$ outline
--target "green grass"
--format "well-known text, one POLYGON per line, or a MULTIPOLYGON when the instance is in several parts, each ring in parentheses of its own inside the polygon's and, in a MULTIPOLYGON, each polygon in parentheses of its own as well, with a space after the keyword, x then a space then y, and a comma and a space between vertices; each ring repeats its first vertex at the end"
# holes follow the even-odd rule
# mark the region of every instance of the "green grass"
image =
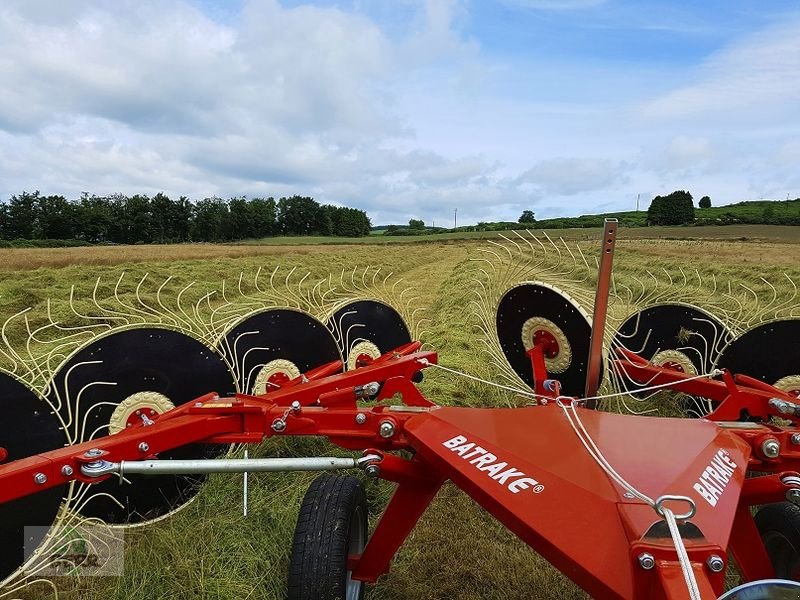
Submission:
MULTIPOLYGON (((32 305, 31 326, 43 323, 49 297, 54 317, 75 324, 66 300, 74 284, 81 311, 91 311, 90 297, 96 276, 112 283, 101 287, 101 297, 113 298, 113 284, 123 270, 127 273, 121 297, 130 303, 133 289, 145 272, 154 283, 175 276, 168 289, 177 290, 193 281, 198 282, 187 298, 198 299, 203 289, 218 288, 224 276, 232 299, 239 272, 254 273, 256 269, 310 270, 315 278, 370 264, 403 279, 412 289, 412 307, 421 309, 428 320, 424 340, 439 352, 442 364, 493 379, 498 371, 488 362, 469 307, 475 291, 476 263, 486 245, 480 238, 494 234, 452 235, 409 238, 346 240, 347 245, 317 246, 308 238, 275 238, 250 246, 193 246, 137 247, 66 249, 62 251, 0 250, 5 266, 0 283, 0 314, 7 315, 32 305)), ((242 480, 239 476, 213 475, 193 502, 166 520, 130 531, 126 539, 125 576, 117 578, 58 579, 61 599, 74 600, 87 598, 152 599, 283 598, 293 522, 311 474, 251 475, 250 516, 241 515, 242 480)), ((451 484, 445 486, 397 556, 390 573, 369 589, 369 599, 381 600, 549 598, 563 600, 586 597, 583 593, 451 484)), ((721 281, 744 283, 756 290, 767 290, 760 277, 777 282, 785 273, 800 278, 800 250, 794 228, 731 227, 622 229, 614 265, 617 284, 636 288, 637 281, 648 281, 647 269, 672 273, 695 270, 707 281, 713 272, 721 281), (652 239, 657 232, 663 237, 685 238, 698 234, 703 240, 652 239), (651 239, 636 239, 640 232, 649 234, 651 239)), ((518 401, 509 395, 440 371, 429 372, 421 386, 426 396, 441 404, 463 406, 504 406, 518 401)), ((253 452, 259 456, 324 455, 337 450, 318 440, 272 439, 253 452)), ((540 275, 545 281, 564 286, 589 309, 594 277, 540 275)), ((599 248, 598 232, 580 229, 553 232, 579 244, 590 261, 599 248)), ((694 298, 700 306, 715 307, 717 299, 679 287, 677 280, 662 290, 666 298, 694 298)), ((391 485, 367 483, 373 524, 391 491, 391 485)), ((24 324, 15 324, 6 331, 13 345, 23 347, 26 336, 24 324)), ((23 598, 49 598, 44 587, 34 587, 16 595, 23 598)), ((611 312, 618 320, 630 307, 614 305, 611 312)))

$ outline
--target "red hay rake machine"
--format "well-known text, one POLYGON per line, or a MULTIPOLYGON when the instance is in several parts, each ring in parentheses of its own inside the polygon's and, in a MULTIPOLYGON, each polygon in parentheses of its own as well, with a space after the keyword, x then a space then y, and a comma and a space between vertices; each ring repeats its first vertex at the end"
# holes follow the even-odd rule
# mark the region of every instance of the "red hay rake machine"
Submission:
MULTIPOLYGON (((605 334, 609 303, 621 302, 626 293, 611 277, 617 223, 608 222, 601 247, 592 319, 566 293, 541 279, 503 288, 494 313, 495 340, 486 349, 506 361, 507 387, 526 396, 529 405, 519 408, 468 408, 441 406, 418 389, 424 370, 439 368, 437 353, 422 349, 397 311, 379 300, 342 301, 324 323, 297 309, 268 307, 237 315, 214 312, 225 326, 207 328, 201 337, 215 340, 213 348, 183 334, 190 315, 173 310, 171 327, 130 327, 92 337, 47 353, 61 358, 42 394, 33 392, 23 376, 0 377, 5 424, 0 439, 0 514, 3 543, 0 575, 10 590, 44 553, 25 554, 25 547, 47 544, 52 534, 32 536, 25 527, 55 521, 66 497, 83 517, 118 525, 144 523, 161 517, 193 495, 204 474, 360 469, 366 477, 394 482, 397 488, 372 533, 368 529, 363 478, 325 472, 312 483, 299 510, 290 566, 287 597, 294 599, 362 598, 366 585, 388 572, 393 557, 444 483, 449 480, 584 590, 595 598, 800 598, 800 378, 796 374, 798 321, 766 322, 733 330, 708 312, 687 304, 657 302, 626 317, 614 332, 605 334), (320 436, 355 454, 350 457, 224 458, 228 446, 258 443, 271 436, 320 436), (666 391, 680 392, 682 418, 640 416, 599 410, 612 400, 629 402, 666 391), (733 560, 744 584, 725 592, 725 573, 733 560), (606 371, 612 392, 598 394, 606 371)), ((510 252, 503 244, 491 253, 510 252)))

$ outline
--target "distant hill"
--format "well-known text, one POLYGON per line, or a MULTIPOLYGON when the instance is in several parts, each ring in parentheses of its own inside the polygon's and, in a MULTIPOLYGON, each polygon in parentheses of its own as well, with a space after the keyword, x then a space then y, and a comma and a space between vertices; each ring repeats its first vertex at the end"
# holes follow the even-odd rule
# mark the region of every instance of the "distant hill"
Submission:
MULTIPOLYGON (((780 225, 800 225, 800 197, 793 200, 769 200, 747 201, 704 209, 695 207, 695 225, 767 224, 780 225)), ((476 225, 464 226, 453 229, 438 228, 434 230, 430 228, 423 231, 415 230, 413 235, 450 232, 507 230, 527 228, 548 229, 602 227, 606 218, 615 218, 625 227, 647 227, 647 210, 640 211, 625 211, 583 215, 576 217, 562 217, 538 220, 529 224, 514 222, 481 222, 476 225)), ((373 228, 373 233, 382 233, 386 235, 410 235, 408 226, 395 226, 396 232, 386 233, 389 224, 373 228)))

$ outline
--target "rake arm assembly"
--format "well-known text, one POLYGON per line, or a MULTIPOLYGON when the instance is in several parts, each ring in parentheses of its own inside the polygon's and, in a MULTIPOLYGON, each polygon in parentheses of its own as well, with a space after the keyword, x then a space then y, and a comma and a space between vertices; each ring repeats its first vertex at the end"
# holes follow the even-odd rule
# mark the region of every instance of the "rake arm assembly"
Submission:
MULTIPOLYGON (((0 465, 0 502, 6 502, 72 481, 93 483, 132 472, 159 472, 159 454, 192 443, 254 443, 275 435, 323 436, 342 448, 363 452, 361 458, 318 458, 308 462, 269 463, 270 459, 208 462, 204 471, 201 461, 175 462, 171 471, 194 468, 204 472, 357 468, 398 485, 363 553, 349 556, 349 567, 355 580, 374 581, 388 570, 392 558, 445 481, 450 479, 502 523, 589 593, 598 598, 686 598, 685 576, 663 509, 673 513, 702 598, 715 598, 722 592, 729 549, 746 579, 767 579, 774 574, 750 512, 750 506, 800 496, 800 442, 793 415, 774 399, 793 405, 793 397, 767 385, 725 373, 721 380, 695 379, 627 353, 616 363, 634 379, 700 395, 719 403, 707 419, 687 420, 622 415, 581 408, 580 403, 558 395, 558 385, 537 385, 538 405, 514 409, 439 407, 425 398, 414 383, 422 369, 437 362, 437 353, 420 351, 417 341, 388 353, 355 370, 340 373, 341 361, 322 366, 260 396, 240 394, 224 398, 213 392, 113 435, 0 465), (654 500, 655 508, 620 484, 610 471, 654 500), (769 424, 770 416, 782 416, 791 423, 785 426, 769 424), (750 469, 770 474, 746 479, 750 469), (384 403, 400 394, 403 404, 384 403)), ((531 358, 539 381, 550 381, 543 370, 542 349, 533 348, 531 358)))

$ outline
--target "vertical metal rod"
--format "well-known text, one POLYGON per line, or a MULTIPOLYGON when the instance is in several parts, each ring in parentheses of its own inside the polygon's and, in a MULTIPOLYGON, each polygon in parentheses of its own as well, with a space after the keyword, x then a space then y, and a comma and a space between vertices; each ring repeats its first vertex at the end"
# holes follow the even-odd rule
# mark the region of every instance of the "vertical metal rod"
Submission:
MULTIPOLYGON (((596 395, 599 385, 600 369, 602 357, 602 349, 609 298, 613 260, 618 223, 617 219, 605 219, 604 229, 593 314, 590 342, 590 347, 584 397, 588 398, 596 395)), ((596 401, 589 401, 586 406, 593 409, 596 405, 596 401)))
MULTIPOLYGON (((247 518, 248 512, 248 473, 246 470, 243 474, 243 516, 247 518)), ((246 460, 250 457, 247 449, 244 449, 244 459, 246 460)))

